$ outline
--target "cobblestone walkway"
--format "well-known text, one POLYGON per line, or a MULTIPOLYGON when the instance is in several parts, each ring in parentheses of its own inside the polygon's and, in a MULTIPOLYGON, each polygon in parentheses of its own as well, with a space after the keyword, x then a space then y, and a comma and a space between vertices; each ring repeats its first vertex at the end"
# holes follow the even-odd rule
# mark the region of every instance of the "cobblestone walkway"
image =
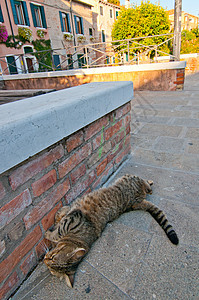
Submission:
POLYGON ((149 196, 150 200, 164 210, 179 235, 180 244, 176 247, 171 244, 162 230, 154 220, 147 213, 139 212, 131 212, 123 215, 116 221, 108 225, 102 236, 95 244, 87 257, 80 265, 76 276, 75 287, 71 290, 67 288, 65 284, 49 274, 44 265, 40 264, 12 299, 72 299, 76 300, 89 299, 100 300, 104 299, 167 300, 186 300, 199 299, 199 159, 199 73, 186 78, 185 90, 177 92, 137 92, 132 103, 132 154, 130 158, 116 175, 114 179, 129 172, 154 181, 153 195, 149 196))

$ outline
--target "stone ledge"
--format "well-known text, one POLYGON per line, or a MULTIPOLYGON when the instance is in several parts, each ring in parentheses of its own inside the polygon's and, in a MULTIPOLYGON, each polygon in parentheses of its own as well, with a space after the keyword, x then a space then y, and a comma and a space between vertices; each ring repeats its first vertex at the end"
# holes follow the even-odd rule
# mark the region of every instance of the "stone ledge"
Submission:
POLYGON ((0 112, 1 116, 0 123, 0 152, 1 156, 0 167, 0 174, 52 145, 103 116, 126 103, 130 101, 133 97, 133 83, 129 81, 121 82, 103 82, 91 83, 80 86, 62 90, 43 95, 38 96, 12 103, 0 106, 0 112))
POLYGON ((7 75, 3 75, 3 79, 6 80, 15 80, 35 78, 50 78, 54 77, 73 76, 83 75, 100 74, 131 72, 150 71, 160 70, 177 69, 183 69, 187 66, 185 61, 180 61, 182 62, 176 62, 158 63, 150 64, 128 65, 121 66, 107 67, 103 67, 84 69, 79 69, 60 71, 49 72, 31 73, 27 74, 7 75))

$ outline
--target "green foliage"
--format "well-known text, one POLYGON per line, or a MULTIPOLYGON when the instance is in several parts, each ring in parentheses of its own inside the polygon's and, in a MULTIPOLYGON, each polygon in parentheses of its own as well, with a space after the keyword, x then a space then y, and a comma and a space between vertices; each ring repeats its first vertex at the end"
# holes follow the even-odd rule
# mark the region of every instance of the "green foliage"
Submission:
POLYGON ((181 54, 196 53, 198 53, 199 51, 199 38, 198 29, 197 29, 190 31, 186 30, 182 31, 181 36, 181 54))
POLYGON ((199 37, 199 28, 194 28, 196 29, 192 29, 191 32, 195 34, 196 37, 199 37))
POLYGON ((44 31, 39 29, 38 31, 37 29, 37 36, 43 39, 45 36, 45 32, 44 31))
POLYGON ((19 27, 18 30, 18 34, 22 41, 24 42, 29 41, 27 42, 32 42, 33 38, 32 37, 32 32, 29 28, 23 27, 19 27))
POLYGON ((52 51, 50 40, 40 39, 38 39, 32 42, 34 49, 39 53, 34 53, 39 63, 39 71, 52 71, 52 62, 51 49, 52 51), (40 51, 42 52, 38 52, 40 51))
MULTIPOLYGON (((165 34, 169 33, 170 24, 168 19, 168 15, 166 11, 159 5, 152 4, 149 0, 146 2, 142 2, 140 6, 135 5, 133 8, 125 9, 121 10, 118 18, 113 26, 112 35, 112 39, 115 40, 131 39, 133 38, 149 36, 156 35, 165 34)), ((142 44, 147 45, 159 44, 168 39, 165 35, 162 37, 156 37, 139 40, 142 44)), ((147 49, 139 48, 133 52, 142 52, 147 49)), ((136 46, 137 44, 135 43, 131 46, 136 46)), ((116 44, 121 44, 119 43, 113 43, 116 44)), ((162 47, 165 48, 165 45, 162 47)))
POLYGON ((120 6, 120 0, 108 0, 107 2, 112 4, 116 4, 114 5, 120 6))

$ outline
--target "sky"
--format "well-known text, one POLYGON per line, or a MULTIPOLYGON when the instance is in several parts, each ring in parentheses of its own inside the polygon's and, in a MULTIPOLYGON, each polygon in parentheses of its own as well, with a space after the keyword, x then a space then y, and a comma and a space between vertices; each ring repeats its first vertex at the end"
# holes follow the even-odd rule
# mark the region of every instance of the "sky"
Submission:
MULTIPOLYGON (((199 0, 182 0, 182 10, 188 13, 192 14, 196 16, 199 16, 199 0)), ((168 9, 173 9, 174 7, 175 0, 154 0, 150 0, 150 2, 155 4, 156 3, 160 2, 160 5, 164 8, 170 10, 168 9)), ((140 5, 141 1, 137 0, 130 0, 131 5, 132 4, 136 4, 140 5)), ((125 3, 125 0, 120 0, 120 3, 123 4, 125 3)))

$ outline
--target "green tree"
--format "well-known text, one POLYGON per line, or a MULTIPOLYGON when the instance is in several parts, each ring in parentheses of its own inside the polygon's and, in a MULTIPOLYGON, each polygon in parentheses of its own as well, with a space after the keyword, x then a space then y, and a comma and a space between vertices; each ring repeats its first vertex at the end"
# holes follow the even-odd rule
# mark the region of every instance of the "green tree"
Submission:
POLYGON ((182 31, 181 36, 181 54, 196 53, 198 53, 199 51, 199 37, 198 30, 197 29, 190 31, 186 30, 182 31))
MULTIPOLYGON (((113 41, 116 40, 130 39, 140 37, 165 34, 169 33, 170 25, 167 12, 159 5, 152 4, 150 1, 142 2, 140 6, 135 5, 131 8, 127 9, 122 9, 117 20, 116 21, 113 26, 112 33, 112 37, 113 41)), ((159 44, 168 39, 165 35, 161 37, 156 37, 139 40, 142 44, 147 45, 159 44)), ((142 52, 147 49, 139 48, 134 52, 142 52)), ((163 45, 161 49, 168 50, 168 48, 163 45)), ((117 45, 122 44, 118 42, 117 45)), ((133 44, 134 47, 137 44, 133 44)))

